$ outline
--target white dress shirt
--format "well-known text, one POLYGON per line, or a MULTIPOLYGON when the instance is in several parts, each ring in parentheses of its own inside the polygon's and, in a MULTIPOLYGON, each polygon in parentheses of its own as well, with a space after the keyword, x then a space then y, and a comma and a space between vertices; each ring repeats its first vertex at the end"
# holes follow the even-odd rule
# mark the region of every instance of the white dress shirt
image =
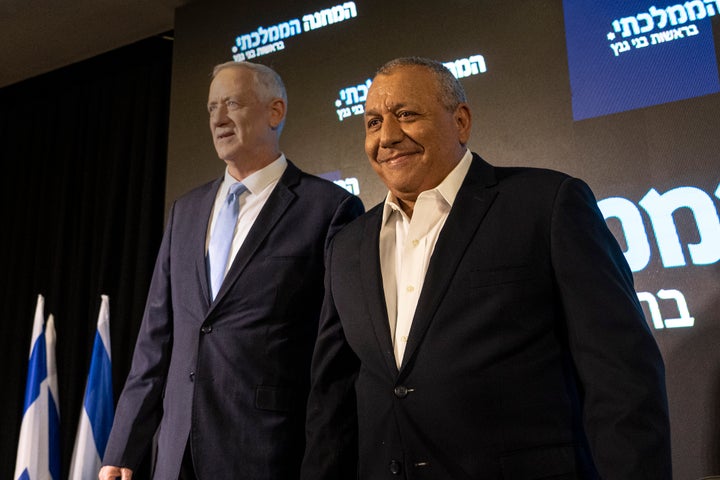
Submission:
POLYGON ((459 189, 469 169, 473 156, 468 150, 459 163, 436 188, 420 193, 415 203, 412 218, 408 217, 400 207, 395 197, 389 191, 385 201, 379 243, 382 276, 392 339, 397 366, 400 367, 410 332, 415 311, 422 288, 430 259, 439 235, 448 216, 459 189))
MULTIPOLYGON (((239 213, 233 236, 229 258, 225 269, 226 273, 260 212, 287 166, 287 161, 283 153, 277 159, 262 169, 246 177, 241 183, 248 189, 239 196, 239 213)), ((206 237, 206 254, 215 222, 221 207, 227 196, 230 186, 238 181, 230 175, 226 167, 224 178, 217 193, 206 237)))

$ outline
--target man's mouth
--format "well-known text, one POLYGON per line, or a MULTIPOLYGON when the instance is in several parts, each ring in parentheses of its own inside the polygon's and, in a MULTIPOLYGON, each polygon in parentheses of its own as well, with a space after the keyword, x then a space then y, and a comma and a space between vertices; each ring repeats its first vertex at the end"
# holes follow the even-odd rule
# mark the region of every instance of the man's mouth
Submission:
POLYGON ((406 152, 399 152, 389 156, 377 159, 379 164, 390 164, 399 163, 405 160, 411 156, 419 152, 410 151, 406 152))

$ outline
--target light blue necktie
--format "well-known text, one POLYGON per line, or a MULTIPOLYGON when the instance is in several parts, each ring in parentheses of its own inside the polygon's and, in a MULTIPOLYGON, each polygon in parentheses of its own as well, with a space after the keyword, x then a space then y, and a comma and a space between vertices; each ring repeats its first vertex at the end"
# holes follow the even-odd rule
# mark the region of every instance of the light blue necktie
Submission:
POLYGON ((212 299, 214 300, 222 284, 224 277, 239 212, 239 197, 247 188, 242 183, 238 182, 231 185, 229 189, 228 195, 220 210, 215 222, 208 247, 208 274, 210 281, 212 299))

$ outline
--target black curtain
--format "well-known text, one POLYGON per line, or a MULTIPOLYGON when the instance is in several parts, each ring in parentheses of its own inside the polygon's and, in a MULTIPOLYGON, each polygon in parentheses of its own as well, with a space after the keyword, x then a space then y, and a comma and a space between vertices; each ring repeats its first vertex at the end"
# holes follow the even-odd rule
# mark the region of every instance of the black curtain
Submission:
POLYGON ((67 477, 95 333, 101 293, 109 295, 114 394, 116 401, 127 374, 163 226, 172 47, 172 42, 168 34, 151 38, 83 62, 0 89, 0 153, 2 169, 1 194, 3 237, 0 253, 0 364, 3 368, 3 391, 0 397, 0 478, 12 478, 21 420, 33 317, 38 294, 45 296, 45 315, 54 314, 57 337, 56 356, 58 373, 61 438, 62 478, 67 477))

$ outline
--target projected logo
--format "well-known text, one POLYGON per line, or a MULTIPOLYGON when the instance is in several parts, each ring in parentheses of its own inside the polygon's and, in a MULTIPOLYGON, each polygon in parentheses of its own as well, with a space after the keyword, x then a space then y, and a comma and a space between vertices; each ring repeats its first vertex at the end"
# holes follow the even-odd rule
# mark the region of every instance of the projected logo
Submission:
POLYGON ((354 2, 345 2, 345 3, 304 15, 301 20, 296 18, 268 27, 259 26, 255 31, 237 36, 231 50, 235 61, 244 61, 285 49, 284 40, 290 37, 348 20, 357 16, 357 10, 354 2))
POLYGON ((671 102, 719 92, 720 86, 710 18, 720 14, 720 0, 692 0, 659 8, 654 5, 655 1, 598 0, 563 0, 572 99, 573 119, 579 120, 671 102))
POLYGON ((358 179, 354 177, 342 178, 340 171, 333 171, 320 174, 318 176, 327 180, 331 181, 337 185, 345 189, 352 194, 356 195, 360 195, 360 190, 359 183, 358 179))
MULTIPOLYGON (((649 238, 654 238, 663 268, 672 268, 683 267, 690 263, 694 265, 711 265, 720 261, 720 218, 711 195, 699 188, 692 186, 679 186, 661 194, 652 187, 639 202, 639 207, 624 197, 611 197, 599 201, 598 205, 605 219, 614 218, 619 220, 627 248, 624 254, 633 272, 643 271, 650 263, 652 252, 649 238), (699 241, 687 245, 687 257, 681 241, 674 215, 681 209, 691 213, 699 241), (643 213, 649 217, 654 236, 649 236, 643 221, 643 213)), ((695 319, 690 313, 684 294, 679 290, 672 288, 662 288, 655 293, 649 292, 637 292, 639 300, 646 304, 655 329, 688 327, 694 326, 695 319), (661 306, 667 311, 673 311, 676 313, 664 318, 661 311, 661 306)), ((714 196, 720 200, 720 183, 714 192, 714 196)))
MULTIPOLYGON (((364 113, 364 103, 372 80, 369 78, 362 83, 343 88, 338 93, 338 98, 335 102, 336 111, 339 121, 343 121, 346 118, 364 113)), ((444 66, 450 70, 455 77, 459 79, 487 72, 485 60, 482 55, 474 55, 467 58, 461 58, 456 60, 442 63, 444 66)))

